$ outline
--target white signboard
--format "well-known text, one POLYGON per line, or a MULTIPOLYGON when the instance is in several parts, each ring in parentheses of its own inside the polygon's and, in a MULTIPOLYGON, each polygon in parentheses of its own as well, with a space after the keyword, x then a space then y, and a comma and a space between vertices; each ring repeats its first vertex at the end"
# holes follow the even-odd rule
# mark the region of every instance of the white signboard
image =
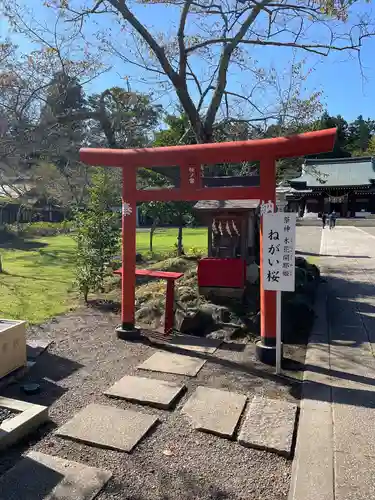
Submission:
POLYGON ((265 213, 263 216, 263 271, 262 276, 264 289, 278 291, 294 291, 295 287, 295 243, 296 213, 291 213, 280 212, 276 213, 265 213))

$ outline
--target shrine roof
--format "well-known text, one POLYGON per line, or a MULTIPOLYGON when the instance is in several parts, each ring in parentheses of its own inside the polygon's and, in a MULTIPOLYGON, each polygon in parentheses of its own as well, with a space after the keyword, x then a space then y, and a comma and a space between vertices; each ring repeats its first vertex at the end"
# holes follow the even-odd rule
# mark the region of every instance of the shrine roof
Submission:
POLYGON ((256 209, 260 203, 260 199, 252 200, 205 200, 199 201, 194 205, 194 209, 199 210, 213 211, 220 210, 245 210, 256 209))
POLYGON ((291 186, 298 189, 309 188, 335 187, 348 186, 359 186, 372 185, 375 181, 375 170, 374 159, 370 157, 359 157, 355 158, 346 158, 318 160, 316 159, 306 160, 302 168, 301 176, 293 179, 289 181, 291 186))

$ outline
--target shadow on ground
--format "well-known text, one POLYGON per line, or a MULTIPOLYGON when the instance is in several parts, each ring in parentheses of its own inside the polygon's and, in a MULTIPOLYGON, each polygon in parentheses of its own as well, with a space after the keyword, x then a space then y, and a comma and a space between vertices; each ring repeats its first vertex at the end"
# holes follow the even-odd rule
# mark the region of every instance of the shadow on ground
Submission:
POLYGON ((332 257, 361 259, 369 259, 372 257, 360 255, 343 255, 323 254, 296 250, 295 253, 297 255, 307 256, 326 257, 332 257))
MULTIPOLYGON (((328 331, 329 347, 331 355, 335 361, 335 369, 313 364, 305 364, 305 370, 327 376, 327 383, 321 382, 309 382, 307 387, 309 399, 327 402, 331 402, 367 408, 375 408, 375 360, 373 348, 375 341, 375 301, 369 304, 369 300, 373 301, 375 285, 368 281, 352 280, 344 279, 341 275, 348 276, 344 269, 339 270, 334 268, 334 276, 329 276, 327 280, 326 323, 321 326, 328 331), (338 387, 335 383, 335 379, 345 380, 348 387, 338 387), (351 372, 358 369, 359 364, 362 372, 360 375, 351 372), (361 387, 350 387, 351 383, 361 384, 361 387)), ((323 333, 321 338, 318 331, 314 339, 314 346, 319 357, 319 344, 322 343, 321 356, 324 366, 327 355, 326 343, 328 336, 323 333)), ((367 272, 363 272, 364 278, 367 272)))
POLYGON ((14 236, 10 239, 6 241, 0 243, 0 248, 16 250, 29 251, 40 249, 48 246, 48 244, 36 240, 30 239, 22 239, 24 238, 14 236))
POLYGON ((58 399, 67 392, 67 388, 61 386, 57 383, 81 368, 83 365, 75 361, 45 351, 36 360, 36 364, 20 379, 15 383, 10 385, 2 390, 0 395, 46 406, 50 406, 58 399), (36 383, 40 385, 40 392, 31 395, 24 393, 23 386, 26 384, 31 384, 36 383))

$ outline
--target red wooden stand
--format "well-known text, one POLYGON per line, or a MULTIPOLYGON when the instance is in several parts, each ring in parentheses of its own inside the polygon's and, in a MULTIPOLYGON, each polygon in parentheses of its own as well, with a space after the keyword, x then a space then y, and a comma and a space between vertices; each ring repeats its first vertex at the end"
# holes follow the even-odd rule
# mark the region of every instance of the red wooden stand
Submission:
MULTIPOLYGON (((174 324, 174 295, 175 281, 183 276, 183 273, 171 272, 148 270, 140 269, 136 269, 135 274, 141 276, 147 276, 160 279, 165 279, 167 282, 166 293, 165 312, 165 316, 164 333, 167 334, 173 330, 174 324)), ((114 274, 123 275, 123 267, 113 272, 114 274)))
MULTIPOLYGON (((336 129, 329 129, 292 136, 260 140, 178 146, 159 148, 143 148, 123 150, 119 149, 98 149, 84 148, 80 150, 80 161, 93 165, 122 168, 123 176, 122 260, 123 264, 122 283, 122 295, 121 330, 134 332, 135 303, 136 209, 137 202, 161 201, 177 201, 258 199, 275 204, 276 177, 275 172, 277 159, 315 154, 332 150, 335 142, 336 129), (203 187, 202 182, 201 167, 208 164, 250 161, 260 160, 260 185, 253 187, 203 187), (180 186, 172 189, 138 190, 136 183, 136 168, 159 166, 180 166, 180 186)), ((276 292, 264 290, 261 282, 261 345, 264 349, 264 357, 272 361, 275 357, 276 333, 276 292)), ((260 265, 263 265, 262 242, 262 222, 260 235, 261 243, 260 265)))

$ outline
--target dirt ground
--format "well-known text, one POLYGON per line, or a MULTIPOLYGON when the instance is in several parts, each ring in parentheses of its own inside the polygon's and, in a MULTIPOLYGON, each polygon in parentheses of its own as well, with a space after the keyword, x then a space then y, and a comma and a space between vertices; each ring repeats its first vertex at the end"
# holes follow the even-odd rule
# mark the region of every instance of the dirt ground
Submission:
MULTIPOLYGON (((141 372, 145 376, 184 383, 188 390, 172 411, 165 411, 107 398, 101 393, 126 374, 134 374, 138 364, 147 359, 158 347, 145 343, 129 343, 117 339, 114 332, 119 316, 87 308, 61 317, 29 331, 29 338, 49 339, 54 342, 47 351, 39 357, 37 363, 23 380, 41 383, 41 393, 25 397, 18 382, 4 390, 3 395, 50 406, 51 423, 44 426, 27 441, 0 455, 0 475, 13 465, 26 450, 32 449, 109 470, 114 474, 112 478, 97 498, 101 500, 188 500, 192 499, 209 500, 286 500, 288 494, 292 462, 274 454, 242 447, 236 442, 195 431, 179 410, 198 385, 225 389, 245 394, 250 398, 255 394, 298 401, 299 382, 275 377, 272 369, 258 363, 255 358, 254 345, 241 343, 225 344, 212 355, 205 355, 207 362, 195 378, 155 373, 141 372), (160 421, 153 432, 142 441, 131 454, 102 449, 62 439, 54 435, 54 429, 67 421, 82 408, 93 401, 123 408, 130 408, 157 415, 160 421)), ((317 235, 311 233, 311 240, 315 245, 317 235)))

